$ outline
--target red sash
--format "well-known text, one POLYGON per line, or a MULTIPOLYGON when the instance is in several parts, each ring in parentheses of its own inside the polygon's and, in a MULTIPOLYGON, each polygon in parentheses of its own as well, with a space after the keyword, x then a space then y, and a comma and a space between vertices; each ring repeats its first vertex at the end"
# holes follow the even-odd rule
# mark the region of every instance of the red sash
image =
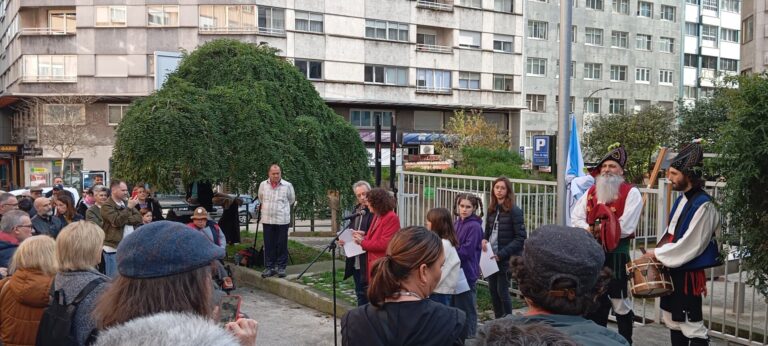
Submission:
POLYGON ((626 183, 621 183, 619 190, 619 195, 617 199, 611 202, 605 204, 601 203, 597 203, 596 190, 596 185, 593 185, 588 191, 586 211, 588 224, 594 226, 597 220, 599 220, 599 229, 593 231, 595 236, 607 252, 613 251, 618 245, 621 238, 621 228, 619 220, 623 213, 627 196, 633 185, 626 183))

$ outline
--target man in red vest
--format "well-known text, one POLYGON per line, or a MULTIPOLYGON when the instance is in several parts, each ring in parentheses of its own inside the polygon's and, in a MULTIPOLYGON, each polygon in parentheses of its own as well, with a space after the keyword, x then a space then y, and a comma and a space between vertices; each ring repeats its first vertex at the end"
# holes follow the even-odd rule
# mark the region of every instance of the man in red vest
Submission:
POLYGON ((579 199, 574 207, 572 218, 573 227, 582 228, 593 234, 606 251, 605 264, 614 274, 605 294, 598 299, 599 306, 586 316, 601 326, 606 326, 611 308, 616 316, 619 333, 631 344, 634 315, 627 291, 627 276, 624 265, 630 261, 629 251, 630 241, 634 236, 643 207, 642 197, 638 189, 624 180, 624 169, 627 159, 627 154, 623 146, 619 146, 601 160, 591 173, 596 179, 596 183, 579 199))

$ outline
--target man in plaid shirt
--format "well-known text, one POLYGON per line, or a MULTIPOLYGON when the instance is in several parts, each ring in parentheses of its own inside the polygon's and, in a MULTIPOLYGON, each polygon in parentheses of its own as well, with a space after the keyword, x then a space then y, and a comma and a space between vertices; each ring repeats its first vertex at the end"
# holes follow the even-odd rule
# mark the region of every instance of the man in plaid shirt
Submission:
POLYGON ((258 191, 258 196, 261 203, 261 218, 263 226, 264 236, 265 268, 262 274, 264 278, 276 275, 282 278, 286 276, 285 270, 288 259, 287 237, 291 217, 290 208, 295 202, 295 194, 292 184, 281 178, 281 169, 279 165, 273 163, 268 170, 268 179, 260 183, 258 191))

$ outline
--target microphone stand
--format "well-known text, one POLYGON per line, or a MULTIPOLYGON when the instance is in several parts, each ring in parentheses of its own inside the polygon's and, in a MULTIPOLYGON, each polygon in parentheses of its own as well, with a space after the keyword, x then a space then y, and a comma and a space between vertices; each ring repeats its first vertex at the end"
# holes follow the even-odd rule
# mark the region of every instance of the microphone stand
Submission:
MULTIPOLYGON (((337 296, 336 292, 337 288, 336 277, 336 250, 337 246, 336 243, 339 239, 339 237, 343 232, 338 230, 335 237, 330 242, 308 265, 297 277, 297 280, 301 278, 307 271, 324 253, 330 249, 332 257, 332 297, 333 303, 334 337, 334 345, 338 345, 337 338, 337 296)), ((355 217, 361 217, 365 214, 356 214, 355 217)))

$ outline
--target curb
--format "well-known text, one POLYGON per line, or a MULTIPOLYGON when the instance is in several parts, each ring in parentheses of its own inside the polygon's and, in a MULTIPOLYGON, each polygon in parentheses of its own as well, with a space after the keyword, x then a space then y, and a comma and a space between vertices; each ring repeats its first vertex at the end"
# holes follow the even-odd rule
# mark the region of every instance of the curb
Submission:
MULTIPOLYGON (((314 291, 309 287, 292 281, 286 280, 295 278, 295 275, 289 275, 287 279, 276 278, 261 278, 260 272, 240 266, 236 266, 232 265, 232 272, 238 285, 256 288, 279 296, 324 313, 331 315, 333 314, 333 304, 332 299, 320 293, 314 291)), ((337 317, 341 318, 345 313, 354 308, 337 298, 337 304, 336 309, 337 317)))

